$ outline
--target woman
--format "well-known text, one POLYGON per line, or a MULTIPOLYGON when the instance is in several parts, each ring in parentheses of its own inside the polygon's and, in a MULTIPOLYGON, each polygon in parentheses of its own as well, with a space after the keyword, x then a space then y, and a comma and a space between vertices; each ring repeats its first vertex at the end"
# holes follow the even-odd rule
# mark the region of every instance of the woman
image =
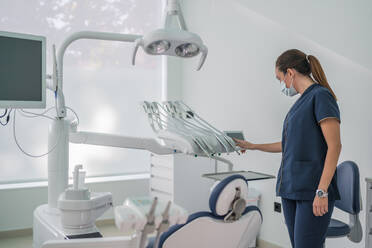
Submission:
POLYGON ((276 191, 278 196, 282 198, 283 211, 292 246, 296 248, 318 248, 322 247, 335 203, 340 197, 337 187, 336 168, 341 149, 340 132, 340 115, 335 95, 328 83, 322 68, 317 58, 311 55, 307 55, 297 49, 293 49, 285 52, 277 58, 275 71, 276 77, 280 82, 282 92, 288 96, 301 95, 291 108, 286 117, 284 123, 281 142, 266 144, 255 144, 241 140, 235 140, 238 146, 244 150, 259 150, 267 152, 282 152, 282 159, 280 168, 278 173, 276 191))

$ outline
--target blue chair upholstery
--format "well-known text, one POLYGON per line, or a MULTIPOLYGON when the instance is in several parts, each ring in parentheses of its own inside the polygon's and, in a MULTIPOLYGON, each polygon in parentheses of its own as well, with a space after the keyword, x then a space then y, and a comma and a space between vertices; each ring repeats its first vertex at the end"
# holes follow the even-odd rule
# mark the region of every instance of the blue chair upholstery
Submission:
MULTIPOLYGON (((167 239, 175 233, 199 218, 206 217, 217 220, 223 220, 226 215, 222 216, 216 213, 216 206, 218 198, 220 194, 225 187, 227 185, 234 180, 239 179, 247 180, 241 175, 233 175, 221 181, 213 190, 210 196, 209 203, 210 208, 212 212, 205 211, 197 212, 190 215, 186 223, 179 225, 175 225, 171 227, 165 232, 160 236, 159 244, 159 248, 162 248, 167 239)), ((243 216, 248 213, 252 211, 256 211, 260 214, 262 222, 262 214, 259 208, 255 206, 247 206, 245 210, 242 215, 243 216)), ((154 238, 149 240, 148 248, 154 248, 154 238)))
POLYGON ((358 215, 361 211, 360 180, 359 170, 357 165, 352 161, 346 161, 337 166, 337 183, 340 194, 341 199, 335 202, 335 207, 350 214, 352 218, 354 223, 347 224, 341 221, 332 218, 327 231, 327 237, 343 237, 348 236, 349 239, 354 242, 359 242, 362 238, 362 233, 361 226, 358 215))
POLYGON ((350 226, 340 221, 335 219, 331 219, 331 220, 327 233, 327 237, 343 237, 349 234, 350 232, 350 226))

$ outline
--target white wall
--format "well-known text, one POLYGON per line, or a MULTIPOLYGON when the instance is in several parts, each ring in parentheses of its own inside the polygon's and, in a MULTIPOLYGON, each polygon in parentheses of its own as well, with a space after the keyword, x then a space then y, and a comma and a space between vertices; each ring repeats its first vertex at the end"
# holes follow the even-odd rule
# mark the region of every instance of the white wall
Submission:
MULTIPOLYGON (((297 1, 291 4, 287 1, 269 1, 211 0, 184 0, 183 5, 185 17, 190 30, 200 34, 209 49, 209 55, 204 67, 200 72, 195 72, 197 58, 180 62, 182 71, 180 75, 182 98, 202 116, 221 129, 244 130, 246 138, 255 143, 280 141, 283 119, 296 98, 288 98, 281 94, 279 85, 274 75, 274 64, 277 57, 286 49, 297 48, 307 53, 315 55, 320 59, 331 85, 339 99, 342 122, 342 138, 343 148, 340 161, 355 160, 360 167, 362 195, 365 201, 365 177, 372 177, 371 155, 372 136, 368 129, 372 124, 372 117, 369 109, 372 74, 370 42, 371 38, 366 25, 366 21, 371 22, 372 3, 364 1, 354 2, 351 9, 347 0, 327 3, 323 1, 297 1)), ((261 207, 264 217, 264 222, 260 238, 284 247, 291 247, 282 214, 273 212, 273 201, 278 200, 275 196, 275 180, 250 183, 264 194, 261 207)), ((268 154, 252 151, 240 157, 233 155, 229 157, 235 164, 238 169, 254 170, 276 175, 280 165, 281 154, 268 154)), ((364 247, 364 243, 354 244, 344 238, 327 241, 327 247, 364 247)), ((335 210, 334 216, 348 222, 347 215, 335 210)), ((365 211, 360 215, 364 226, 365 211)))

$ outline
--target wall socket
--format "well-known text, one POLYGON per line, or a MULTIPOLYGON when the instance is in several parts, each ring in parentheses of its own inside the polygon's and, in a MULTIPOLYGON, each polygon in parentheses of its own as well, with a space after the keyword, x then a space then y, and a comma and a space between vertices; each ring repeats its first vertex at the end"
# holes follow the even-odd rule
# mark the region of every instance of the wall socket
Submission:
POLYGON ((282 212, 281 208, 281 204, 282 203, 274 202, 274 211, 280 213, 282 212))

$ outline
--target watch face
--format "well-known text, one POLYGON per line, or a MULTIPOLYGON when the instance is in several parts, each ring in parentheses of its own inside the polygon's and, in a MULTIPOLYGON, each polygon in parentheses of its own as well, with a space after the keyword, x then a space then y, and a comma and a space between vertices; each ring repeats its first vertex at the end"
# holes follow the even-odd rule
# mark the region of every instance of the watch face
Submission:
POLYGON ((317 193, 318 197, 322 197, 323 196, 323 192, 322 191, 318 191, 317 193))

